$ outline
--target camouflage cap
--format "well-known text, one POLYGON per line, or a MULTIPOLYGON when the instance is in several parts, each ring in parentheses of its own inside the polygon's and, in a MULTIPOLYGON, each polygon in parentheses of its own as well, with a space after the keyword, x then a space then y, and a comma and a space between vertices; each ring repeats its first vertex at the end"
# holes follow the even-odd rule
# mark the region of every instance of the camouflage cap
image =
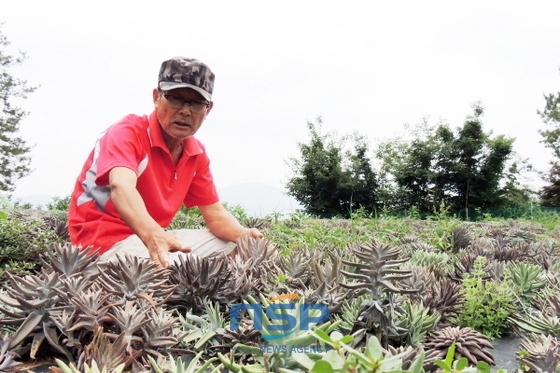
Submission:
POLYGON ((211 101, 215 76, 207 65, 197 60, 183 57, 176 57, 163 62, 159 73, 158 88, 165 91, 180 88, 190 88, 195 90, 201 94, 206 100, 211 101))

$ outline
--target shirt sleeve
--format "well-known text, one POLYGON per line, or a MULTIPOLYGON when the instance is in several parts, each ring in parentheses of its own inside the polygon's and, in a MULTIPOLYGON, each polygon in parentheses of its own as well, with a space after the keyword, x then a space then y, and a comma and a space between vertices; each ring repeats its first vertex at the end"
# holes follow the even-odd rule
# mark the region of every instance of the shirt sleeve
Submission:
POLYGON ((99 141, 97 174, 95 181, 98 186, 107 186, 109 183, 109 174, 110 170, 116 167, 126 167, 138 174, 138 164, 142 158, 141 147, 141 141, 138 135, 138 131, 134 129, 134 121, 140 120, 138 117, 128 116, 118 123, 110 127, 105 134, 99 141))
POLYGON ((219 201, 218 193, 217 192, 210 169, 210 160, 205 152, 197 156, 197 170, 194 176, 190 187, 184 202, 185 206, 188 208, 195 206, 205 206, 219 201))

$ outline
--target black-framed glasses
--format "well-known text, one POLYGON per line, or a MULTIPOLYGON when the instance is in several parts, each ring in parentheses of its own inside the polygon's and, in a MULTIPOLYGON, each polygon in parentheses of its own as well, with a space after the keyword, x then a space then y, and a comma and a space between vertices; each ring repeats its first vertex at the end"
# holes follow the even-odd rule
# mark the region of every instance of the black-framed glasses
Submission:
POLYGON ((162 94, 168 102, 170 106, 175 109, 180 109, 186 104, 188 104, 189 110, 193 113, 199 114, 204 112, 208 108, 210 104, 207 102, 194 101, 190 101, 186 100, 181 97, 169 94, 162 94))

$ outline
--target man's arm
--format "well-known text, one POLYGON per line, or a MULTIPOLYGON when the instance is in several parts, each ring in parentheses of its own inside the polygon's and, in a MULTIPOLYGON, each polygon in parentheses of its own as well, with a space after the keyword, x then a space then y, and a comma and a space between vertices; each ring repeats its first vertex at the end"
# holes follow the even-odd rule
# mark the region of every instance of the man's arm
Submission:
POLYGON ((111 199, 122 219, 142 241, 148 249, 150 259, 157 263, 161 267, 166 267, 169 265, 168 260, 168 253, 175 251, 189 252, 191 249, 185 246, 174 236, 163 229, 149 214, 142 198, 136 188, 137 176, 135 172, 125 167, 115 167, 109 173, 109 180, 111 192, 111 199))
POLYGON ((220 202, 217 202, 212 204, 204 206, 199 206, 199 209, 207 226, 211 233, 220 238, 234 242, 236 242, 241 235, 246 234, 254 238, 263 238, 263 234, 256 228, 249 228, 243 227, 233 215, 228 211, 225 208, 220 202))

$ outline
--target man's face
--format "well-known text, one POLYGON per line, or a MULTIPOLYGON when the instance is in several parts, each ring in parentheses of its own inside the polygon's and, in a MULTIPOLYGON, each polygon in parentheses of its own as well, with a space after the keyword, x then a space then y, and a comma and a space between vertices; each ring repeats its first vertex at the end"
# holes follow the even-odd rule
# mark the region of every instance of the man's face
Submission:
POLYGON ((159 91, 154 88, 153 95, 154 105, 156 109, 158 121, 163 129, 164 139, 169 139, 182 140, 193 135, 197 132, 205 118, 212 108, 213 103, 207 101, 197 92, 189 88, 180 88, 166 91, 159 91), (197 107, 199 108, 203 107, 202 112, 195 112, 197 107), (207 108, 204 104, 208 104, 207 108))

